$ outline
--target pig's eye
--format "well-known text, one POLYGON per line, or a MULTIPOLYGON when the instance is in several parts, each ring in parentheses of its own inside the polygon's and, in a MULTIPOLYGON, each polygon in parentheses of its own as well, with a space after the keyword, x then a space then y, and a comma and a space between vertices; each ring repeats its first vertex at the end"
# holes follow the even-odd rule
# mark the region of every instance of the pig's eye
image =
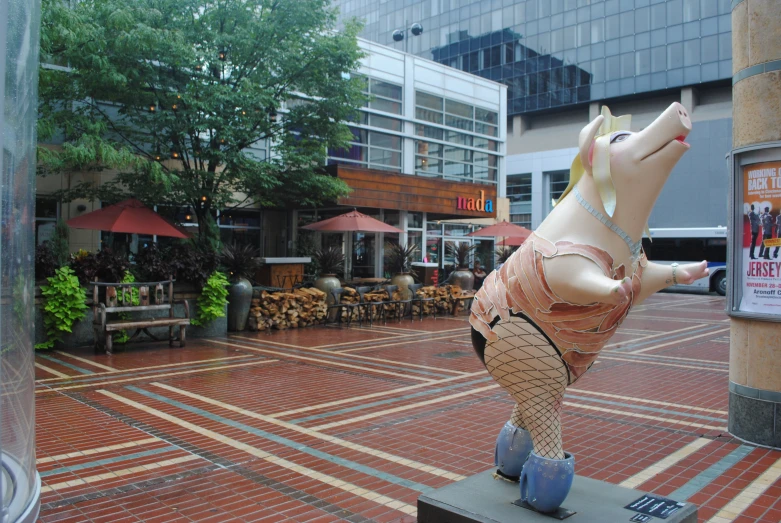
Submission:
POLYGON ((616 133, 611 137, 610 144, 620 142, 626 140, 630 135, 631 137, 631 133, 616 133))

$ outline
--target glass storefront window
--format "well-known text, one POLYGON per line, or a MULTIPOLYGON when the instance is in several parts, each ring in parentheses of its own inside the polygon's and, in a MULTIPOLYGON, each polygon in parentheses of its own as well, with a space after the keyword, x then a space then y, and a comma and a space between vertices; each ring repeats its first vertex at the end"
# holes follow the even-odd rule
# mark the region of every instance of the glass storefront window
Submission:
POLYGON ((376 234, 372 233, 352 233, 353 246, 352 255, 352 278, 375 277, 376 234))
POLYGON ((419 229, 423 227, 423 214, 419 212, 408 212, 407 214, 408 228, 413 229, 419 229))
POLYGON ((408 245, 417 245, 418 248, 415 255, 414 260, 418 262, 423 260, 424 253, 424 249, 422 247, 422 231, 408 231, 408 245))

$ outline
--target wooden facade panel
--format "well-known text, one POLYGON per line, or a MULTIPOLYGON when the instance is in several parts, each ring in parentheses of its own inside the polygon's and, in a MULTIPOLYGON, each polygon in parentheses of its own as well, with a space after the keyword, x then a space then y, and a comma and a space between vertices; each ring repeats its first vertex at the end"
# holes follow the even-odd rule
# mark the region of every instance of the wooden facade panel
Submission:
POLYGON ((496 217, 496 185, 451 182, 440 179, 390 173, 385 171, 338 166, 336 175, 354 189, 350 195, 339 199, 339 205, 359 207, 367 207, 447 214, 455 217, 496 217), (493 208, 491 212, 457 209, 457 197, 478 199, 481 194, 483 190, 484 199, 493 201, 493 208))

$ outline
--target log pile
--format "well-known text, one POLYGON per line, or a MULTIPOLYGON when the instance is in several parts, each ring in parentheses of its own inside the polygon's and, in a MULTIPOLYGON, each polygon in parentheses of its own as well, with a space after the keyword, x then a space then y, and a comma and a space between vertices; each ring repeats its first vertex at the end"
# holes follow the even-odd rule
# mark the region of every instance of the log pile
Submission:
MULTIPOLYGON (((303 288, 290 291, 271 292, 265 291, 255 291, 248 319, 248 327, 249 331, 282 330, 326 323, 326 317, 329 321, 339 321, 335 316, 336 310, 329 312, 325 293, 315 288, 303 288)), ((462 291, 461 287, 450 285, 438 287, 428 286, 420 289, 417 295, 427 298, 434 298, 430 301, 412 303, 412 314, 418 316, 422 305, 424 316, 430 316, 435 311, 438 316, 461 312, 468 302, 457 298, 473 296, 472 292, 462 291)), ((360 313, 364 321, 368 320, 368 312, 371 311, 372 321, 380 320, 383 313, 386 319, 396 318, 402 305, 382 303, 388 301, 388 295, 383 288, 364 294, 364 303, 369 302, 377 305, 360 307, 360 313)), ((357 322, 359 318, 359 307, 343 307, 340 312, 342 323, 357 322)), ((345 287, 341 297, 341 302, 347 304, 360 304, 360 295, 354 288, 345 287)), ((397 291, 393 293, 392 301, 402 300, 402 293, 397 291)))
POLYGON ((439 287, 430 286, 422 287, 417 294, 425 299, 433 298, 433 301, 413 302, 412 312, 414 316, 420 315, 420 307, 423 306, 423 315, 428 316, 435 312, 438 316, 451 314, 455 308, 457 313, 463 308, 464 300, 457 300, 456 297, 466 296, 467 291, 463 291, 460 287, 452 285, 446 285, 439 287))
POLYGON ((272 292, 262 291, 254 295, 252 302, 248 320, 248 329, 252 331, 262 331, 270 329, 284 330, 290 328, 304 327, 309 325, 325 323, 327 309, 325 293, 315 288, 302 288, 287 292, 272 292))
MULTIPOLYGON (((383 288, 364 294, 364 303, 376 303, 378 305, 374 305, 361 307, 360 313, 365 321, 369 319, 368 315, 371 311, 372 321, 377 320, 381 317, 383 309, 386 317, 395 317, 398 313, 399 304, 391 304, 379 305, 381 303, 388 300, 388 294, 383 288)), ((346 286, 341 296, 341 303, 352 304, 360 303, 360 294, 354 289, 346 286)), ((341 322, 358 321, 359 317, 359 307, 345 307, 341 309, 341 322)), ((402 300, 402 296, 401 292, 397 291, 393 293, 392 301, 402 300)))

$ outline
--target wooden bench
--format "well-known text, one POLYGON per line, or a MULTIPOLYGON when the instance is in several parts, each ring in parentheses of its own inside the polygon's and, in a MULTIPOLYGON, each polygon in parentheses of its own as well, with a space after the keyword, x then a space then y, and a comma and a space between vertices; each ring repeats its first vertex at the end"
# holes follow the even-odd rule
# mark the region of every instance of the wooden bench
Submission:
POLYGON ((186 300, 175 300, 173 288, 174 279, 164 281, 153 282, 113 283, 92 282, 93 290, 93 308, 95 340, 96 351, 104 347, 107 354, 112 354, 112 333, 128 329, 136 329, 128 341, 133 341, 142 331, 157 342, 161 340, 147 331, 151 327, 168 327, 169 346, 174 347, 174 328, 179 327, 178 340, 181 348, 186 344, 186 326, 190 324, 189 306, 186 300), (134 313, 160 310, 169 310, 168 317, 107 320, 108 313, 134 313), (185 317, 181 318, 174 317, 174 308, 175 304, 183 304, 185 317), (137 304, 133 300, 134 290, 138 291, 136 296, 137 304))

